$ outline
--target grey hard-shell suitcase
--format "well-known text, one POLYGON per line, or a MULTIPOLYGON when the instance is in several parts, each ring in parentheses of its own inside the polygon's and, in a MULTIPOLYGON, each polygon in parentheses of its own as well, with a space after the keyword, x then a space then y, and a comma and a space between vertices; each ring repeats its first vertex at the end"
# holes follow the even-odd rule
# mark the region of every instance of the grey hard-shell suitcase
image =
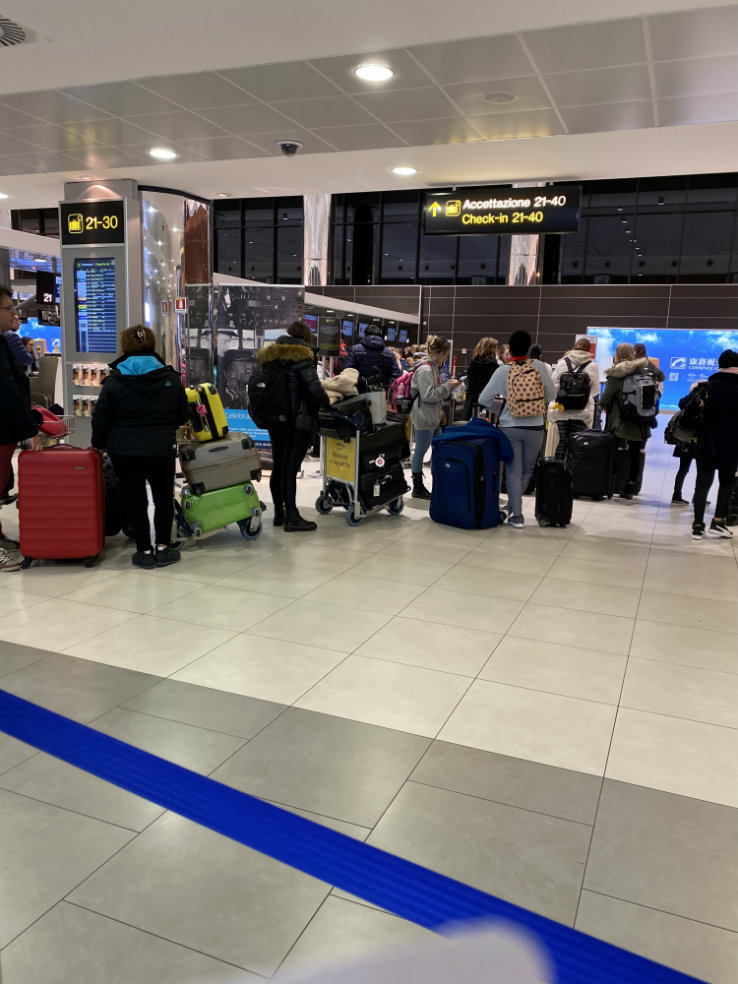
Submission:
POLYGON ((181 442, 179 448, 180 463, 189 487, 195 495, 201 495, 206 492, 260 480, 262 467, 259 453, 250 437, 244 433, 231 432, 223 438, 205 443, 195 441, 181 442))

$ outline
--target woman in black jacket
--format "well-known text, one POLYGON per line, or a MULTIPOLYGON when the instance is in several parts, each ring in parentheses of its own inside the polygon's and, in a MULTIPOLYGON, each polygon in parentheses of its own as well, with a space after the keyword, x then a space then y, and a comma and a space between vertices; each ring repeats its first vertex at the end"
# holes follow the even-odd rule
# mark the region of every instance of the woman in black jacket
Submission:
POLYGON ((491 378, 498 366, 497 356, 498 340, 492 337, 484 337, 475 346, 469 366, 466 381, 466 397, 464 407, 464 418, 469 421, 473 412, 474 406, 478 404, 479 396, 491 378))
POLYGON ((257 352, 257 361, 260 367, 272 362, 287 374, 291 403, 291 420, 269 428, 273 462, 270 487, 274 508, 274 526, 284 526, 285 532, 305 532, 317 529, 317 524, 300 516, 296 503, 297 474, 313 438, 321 406, 329 407, 329 402, 317 375, 312 343, 312 333, 304 322, 296 321, 288 328, 287 333, 257 352))
POLYGON ((107 449, 120 480, 137 549, 132 558, 133 565, 146 569, 166 566, 180 560, 179 552, 171 548, 177 428, 189 420, 187 397, 179 375, 173 367, 167 366, 155 351, 156 339, 150 329, 138 324, 121 333, 122 356, 111 364, 111 371, 105 380, 92 417, 92 445, 99 450, 107 449), (152 547, 146 482, 150 484, 154 505, 154 524, 156 547, 152 547))
POLYGON ((705 534, 704 514, 707 496, 717 471, 719 484, 715 513, 709 528, 709 533, 720 537, 730 538, 734 535, 727 525, 728 512, 731 489, 738 466, 738 352, 726 349, 718 359, 719 370, 707 380, 707 395, 703 424, 697 440, 697 475, 694 498, 694 520, 692 532, 692 539, 701 540, 705 534))

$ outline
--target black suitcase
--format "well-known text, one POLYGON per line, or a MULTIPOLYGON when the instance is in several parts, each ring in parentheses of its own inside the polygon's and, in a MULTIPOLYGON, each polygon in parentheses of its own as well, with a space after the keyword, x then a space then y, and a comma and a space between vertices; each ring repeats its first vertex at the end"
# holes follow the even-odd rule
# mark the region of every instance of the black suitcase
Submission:
POLYGON ((403 496, 409 488, 405 480, 402 466, 399 462, 381 471, 371 471, 359 476, 359 495, 364 508, 368 510, 380 505, 384 505, 403 496))
POLYGON ((361 436, 360 449, 361 469, 366 470, 372 469, 381 470, 408 457, 410 452, 404 425, 400 423, 388 423, 377 427, 373 433, 361 436))
POLYGON ((615 489, 616 459, 619 443, 617 438, 608 431, 583 430, 573 434, 569 439, 567 463, 571 474, 574 495, 580 495, 597 499, 612 496, 615 489))
POLYGON ((539 525, 566 527, 570 522, 572 517, 573 502, 572 479, 567 464, 555 458, 546 458, 541 461, 538 484, 536 490, 535 515, 539 525))

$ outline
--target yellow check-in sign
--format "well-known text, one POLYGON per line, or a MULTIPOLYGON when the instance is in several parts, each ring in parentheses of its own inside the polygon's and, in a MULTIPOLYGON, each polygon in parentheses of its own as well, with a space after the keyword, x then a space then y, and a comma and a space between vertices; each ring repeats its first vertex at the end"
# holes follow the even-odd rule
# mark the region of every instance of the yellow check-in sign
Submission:
POLYGON ((445 209, 445 214, 448 216, 457 216, 461 214, 462 204, 461 200, 450 200, 446 202, 445 209))
POLYGON ((325 472, 328 477, 351 483, 355 481, 356 453, 356 439, 345 442, 336 438, 328 437, 325 443, 326 447, 325 472))

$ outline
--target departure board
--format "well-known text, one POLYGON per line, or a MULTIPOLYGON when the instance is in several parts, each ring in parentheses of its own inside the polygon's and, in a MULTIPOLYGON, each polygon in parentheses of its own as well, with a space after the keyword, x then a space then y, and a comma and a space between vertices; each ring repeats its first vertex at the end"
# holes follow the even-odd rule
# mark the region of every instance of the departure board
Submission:
POLYGON ((74 284, 77 351, 81 353, 115 353, 117 349, 116 308, 115 259, 110 257, 74 259, 74 284))

